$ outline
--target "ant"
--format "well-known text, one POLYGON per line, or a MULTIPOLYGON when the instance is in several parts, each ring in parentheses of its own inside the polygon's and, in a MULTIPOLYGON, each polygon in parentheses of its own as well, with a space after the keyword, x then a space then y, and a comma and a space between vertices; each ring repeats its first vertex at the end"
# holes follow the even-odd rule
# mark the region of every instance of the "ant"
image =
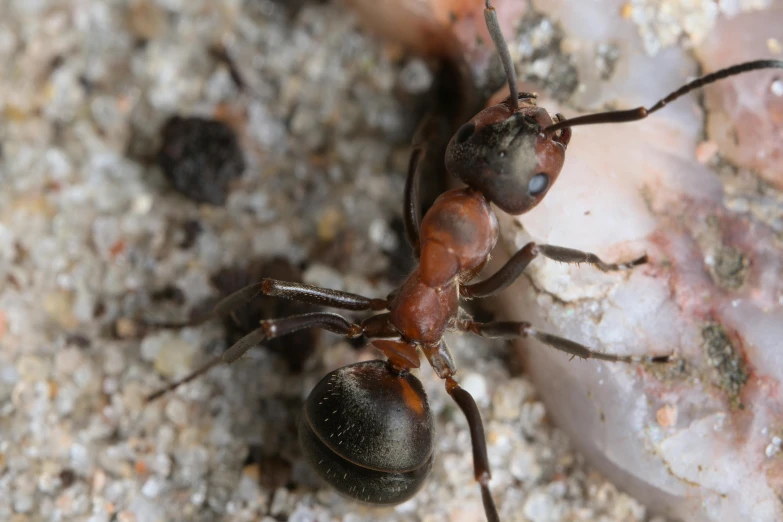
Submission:
POLYGON ((557 246, 528 243, 494 274, 478 282, 472 282, 484 268, 498 238, 498 221, 491 204, 508 214, 519 215, 530 211, 544 198, 561 171, 574 125, 639 121, 688 92, 724 78, 754 70, 783 67, 783 60, 757 60, 729 67, 693 80, 648 108, 598 113, 567 120, 560 113, 552 117, 536 104, 536 94, 518 92, 514 67, 490 0, 485 0, 485 21, 504 68, 511 96, 484 110, 460 127, 447 146, 445 168, 468 186, 443 193, 422 218, 419 197, 420 162, 426 153, 426 144, 414 141, 404 193, 404 226, 418 264, 401 287, 383 299, 266 278, 219 301, 211 312, 183 323, 156 323, 162 327, 193 326, 224 315, 260 294, 352 311, 380 312, 355 324, 334 313, 318 312, 262 321, 260 327, 190 374, 149 396, 151 401, 223 363, 233 363, 258 343, 308 328, 321 328, 353 339, 366 337, 386 358, 339 368, 323 378, 310 393, 299 420, 299 440, 303 452, 319 475, 339 491, 355 499, 373 504, 397 504, 415 495, 427 477, 433 461, 433 418, 421 383, 410 371, 419 367, 421 351, 467 419, 471 438, 475 477, 478 482, 488 522, 500 520, 489 486, 491 476, 483 425, 475 400, 455 379, 457 368, 443 337, 448 329, 497 338, 530 337, 574 357, 615 362, 659 364, 669 362, 673 355, 617 355, 598 352, 576 342, 539 331, 527 322, 476 322, 460 306, 460 299, 491 297, 511 285, 538 255, 564 263, 588 263, 603 271, 624 271, 647 262, 646 255, 626 263, 606 263, 592 253, 557 246))

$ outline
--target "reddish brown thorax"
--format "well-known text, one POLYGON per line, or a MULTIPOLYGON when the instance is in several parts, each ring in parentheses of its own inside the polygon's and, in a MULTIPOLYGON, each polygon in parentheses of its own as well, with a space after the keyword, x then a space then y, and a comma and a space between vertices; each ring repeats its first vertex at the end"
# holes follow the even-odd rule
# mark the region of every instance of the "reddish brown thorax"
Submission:
POLYGON ((433 343, 440 339, 451 321, 456 317, 459 304, 459 282, 472 278, 485 264, 498 238, 498 226, 497 219, 486 198, 479 192, 467 188, 448 191, 438 198, 425 216, 421 224, 421 264, 408 278, 391 304, 391 323, 400 333, 406 341, 417 343, 433 343))
POLYGON ((439 288, 458 276, 471 277, 484 265, 490 252, 494 248, 498 235, 498 226, 497 219, 485 196, 471 189, 455 189, 445 193, 437 199, 421 223, 421 251, 420 266, 422 282, 433 288, 439 288))

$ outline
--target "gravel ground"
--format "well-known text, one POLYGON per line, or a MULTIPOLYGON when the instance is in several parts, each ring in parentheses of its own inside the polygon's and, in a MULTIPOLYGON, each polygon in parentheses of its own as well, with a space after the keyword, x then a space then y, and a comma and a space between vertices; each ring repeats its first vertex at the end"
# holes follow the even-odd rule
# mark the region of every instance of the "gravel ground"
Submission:
MULTIPOLYGON (((114 0, 8 0, 0 4, 0 332, 0 519, 20 522, 44 520, 129 521, 371 520, 476 521, 483 518, 478 488, 473 481, 467 424, 428 367, 420 372, 438 424, 437 456, 431 478, 417 497, 395 508, 378 509, 350 502, 322 486, 302 458, 295 437, 296 417, 311 387, 331 369, 376 355, 330 334, 308 334, 253 352, 232 366, 220 368, 150 405, 144 396, 227 346, 239 329, 233 324, 163 331, 143 327, 142 318, 179 320, 237 285, 270 275, 383 297, 412 265, 401 234, 400 206, 410 139, 433 76, 425 64, 360 33, 351 14, 333 4, 253 0, 114 0), (179 159, 180 173, 210 169, 208 164, 181 165, 201 148, 178 146, 177 139, 193 131, 205 150, 215 142, 233 168, 215 173, 208 187, 174 187, 158 162, 158 150, 179 159), (163 143, 161 129, 174 116, 217 119, 235 132, 242 152, 233 151, 231 132, 193 122, 163 143)), ((504 521, 648 521, 644 508, 591 470, 552 426, 529 381, 508 360, 507 346, 466 337, 449 338, 464 387, 473 393, 485 418, 496 499, 504 521)), ((240 323, 301 311, 293 305, 267 301, 236 319, 240 323)))

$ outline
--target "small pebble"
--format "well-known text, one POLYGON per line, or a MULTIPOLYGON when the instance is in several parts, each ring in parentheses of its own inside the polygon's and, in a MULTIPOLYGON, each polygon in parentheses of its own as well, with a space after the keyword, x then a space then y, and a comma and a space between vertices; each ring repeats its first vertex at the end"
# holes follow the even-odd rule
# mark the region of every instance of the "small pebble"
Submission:
POLYGON ((421 59, 411 59, 405 66, 400 73, 400 82, 403 88, 408 92, 412 94, 421 94, 428 91, 433 81, 433 76, 428 66, 421 59))
POLYGON ((765 449, 765 454, 767 458, 771 458, 781 452, 781 448, 783 441, 782 437, 775 436, 765 449))
POLYGON ((196 352, 196 347, 182 339, 176 338, 169 339, 156 356, 154 362, 155 370, 164 377, 173 378, 181 376, 188 372, 191 368, 196 352))
POLYGON ((138 324, 134 321, 130 319, 126 318, 119 318, 115 324, 115 333, 119 339, 129 339, 136 338, 139 333, 139 328, 138 324))
POLYGON ((163 489, 163 484, 156 477, 151 477, 146 481, 142 487, 141 492, 149 498, 156 498, 160 494, 163 489))
POLYGON ((176 398, 172 398, 166 403, 165 412, 167 419, 179 426, 186 426, 188 423, 188 411, 187 407, 183 401, 176 398))
POLYGON ((123 354, 119 347, 113 346, 108 346, 105 351, 104 356, 104 362, 103 369, 106 374, 111 375, 119 375, 125 367, 125 362, 123 354))
POLYGON ((158 163, 166 176, 177 190, 195 202, 223 205, 227 199, 229 184, 232 180, 241 176, 245 168, 245 162, 234 131, 221 122, 194 117, 185 117, 175 116, 167 121, 162 130, 162 144, 158 156, 158 163))
POLYGON ((710 141, 703 141, 697 145, 696 152, 696 158, 699 163, 706 164, 708 163, 718 154, 719 150, 717 143, 710 141))
POLYGON ((656 418, 658 423, 661 427, 667 428, 676 425, 677 419, 678 410, 676 405, 671 405, 667 404, 657 410, 656 414, 656 418))
POLYGON ((535 454, 529 449, 521 449, 513 454, 509 463, 509 471, 517 480, 528 483, 534 483, 539 479, 542 474, 542 467, 537 463, 535 454))
POLYGON ((519 418, 522 412, 522 405, 531 398, 533 391, 528 381, 520 379, 512 379, 498 386, 492 400, 493 413, 496 419, 507 421, 515 420, 519 418))
POLYGON ((560 520, 562 516, 561 510, 554 498, 540 491, 534 491, 528 498, 524 505, 523 512, 526 517, 532 522, 554 522, 560 520))

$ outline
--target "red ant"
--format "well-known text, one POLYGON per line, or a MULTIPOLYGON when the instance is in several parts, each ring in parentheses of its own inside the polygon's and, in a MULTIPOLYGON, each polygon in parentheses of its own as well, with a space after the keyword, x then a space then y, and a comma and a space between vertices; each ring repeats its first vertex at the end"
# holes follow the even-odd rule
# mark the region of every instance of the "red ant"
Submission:
POLYGON ((489 488, 490 470, 482 421, 474 398, 455 381, 456 367, 442 336, 448 328, 488 337, 511 338, 530 337, 575 357, 630 363, 666 363, 670 355, 640 356, 604 354, 570 340, 539 331, 526 322, 475 322, 460 306, 460 298, 480 298, 494 295, 512 284, 532 260, 540 255, 564 263, 588 263, 603 271, 625 270, 646 262, 646 255, 626 263, 607 264, 592 253, 557 246, 528 243, 495 274, 479 282, 469 284, 483 269, 498 238, 498 223, 491 204, 512 215, 524 214, 536 206, 545 196, 562 169, 573 125, 628 122, 643 119, 686 93, 726 77, 764 68, 783 68, 783 60, 760 60, 737 65, 697 78, 648 108, 594 114, 568 120, 558 113, 553 119, 545 109, 536 106, 536 94, 518 92, 514 68, 493 7, 485 0, 485 20, 505 70, 510 96, 500 103, 485 109, 459 128, 447 146, 445 162, 448 171, 460 178, 468 187, 449 191, 440 196, 422 219, 418 191, 420 163, 427 146, 415 143, 410 162, 404 197, 404 230, 420 264, 400 287, 383 300, 301 284, 265 279, 225 298, 209 314, 182 324, 159 324, 168 327, 192 326, 225 314, 260 294, 353 311, 384 311, 355 324, 334 313, 312 313, 261 322, 261 326, 191 374, 148 397, 154 399, 222 363, 232 363, 260 342, 307 328, 321 328, 352 338, 367 337, 388 360, 363 362, 340 368, 325 376, 308 397, 299 424, 300 447, 318 473, 336 489, 356 499, 375 504, 397 504, 416 494, 430 470, 433 458, 433 420, 421 383, 409 371, 420 366, 420 349, 466 417, 471 434, 475 478, 479 482, 487 521, 500 520, 489 488))

